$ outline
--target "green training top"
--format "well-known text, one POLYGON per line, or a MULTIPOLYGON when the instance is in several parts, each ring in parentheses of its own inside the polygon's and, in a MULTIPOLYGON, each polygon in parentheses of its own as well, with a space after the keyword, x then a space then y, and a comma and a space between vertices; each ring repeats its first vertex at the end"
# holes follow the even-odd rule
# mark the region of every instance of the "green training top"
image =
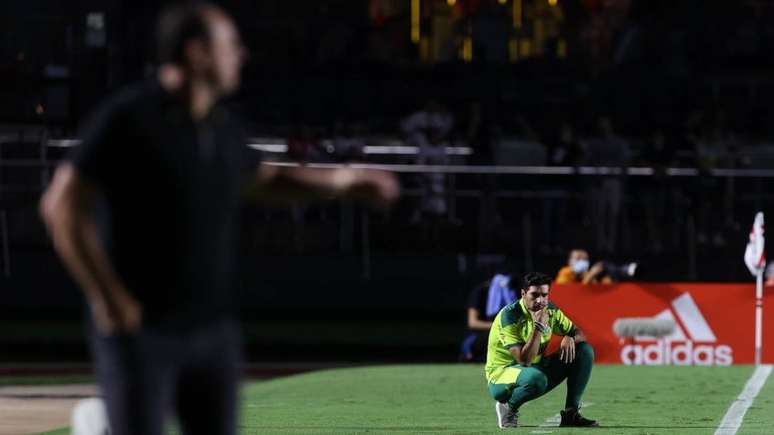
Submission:
MULTIPOLYGON (((487 360, 485 367, 486 378, 491 383, 497 376, 503 368, 515 364, 515 361, 509 350, 513 346, 525 344, 534 328, 532 318, 523 303, 523 299, 519 299, 503 308, 496 316, 491 327, 488 342, 487 360)), ((541 361, 544 352, 553 334, 564 336, 570 333, 574 327, 572 321, 555 305, 549 304, 547 308, 549 330, 541 335, 539 350, 531 364, 536 364, 541 361)))

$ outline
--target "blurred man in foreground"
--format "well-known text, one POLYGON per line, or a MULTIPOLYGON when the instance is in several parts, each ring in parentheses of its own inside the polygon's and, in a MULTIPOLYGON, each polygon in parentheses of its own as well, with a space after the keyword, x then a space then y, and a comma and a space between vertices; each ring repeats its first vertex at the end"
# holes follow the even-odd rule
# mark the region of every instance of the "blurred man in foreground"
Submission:
POLYGON ((525 403, 541 396, 567 379, 567 389, 565 407, 560 413, 561 417, 560 427, 583 427, 598 426, 597 422, 583 417, 579 412, 581 399, 591 375, 594 356, 592 348, 586 341, 585 335, 562 311, 549 302, 551 278, 541 273, 533 272, 525 275, 521 289, 521 298, 503 308, 495 318, 489 336, 487 358, 485 371, 490 393, 496 401, 495 406, 499 428, 518 427, 519 408, 525 403), (563 336, 559 352, 544 357, 544 353, 553 334, 563 336))
POLYGON ((167 412, 176 411, 184 434, 235 434, 237 390, 241 360, 240 337, 236 324, 235 265, 239 205, 244 197, 278 202, 339 197, 358 197, 377 207, 386 207, 398 197, 398 185, 389 173, 347 169, 282 168, 261 164, 258 156, 247 155, 240 119, 220 101, 238 88, 244 51, 234 22, 222 9, 202 2, 172 7, 159 18, 158 49, 160 67, 156 78, 122 91, 98 108, 81 133, 82 145, 58 169, 39 206, 57 252, 86 295, 93 327, 92 345, 98 381, 105 399, 112 434, 160 435, 167 412))

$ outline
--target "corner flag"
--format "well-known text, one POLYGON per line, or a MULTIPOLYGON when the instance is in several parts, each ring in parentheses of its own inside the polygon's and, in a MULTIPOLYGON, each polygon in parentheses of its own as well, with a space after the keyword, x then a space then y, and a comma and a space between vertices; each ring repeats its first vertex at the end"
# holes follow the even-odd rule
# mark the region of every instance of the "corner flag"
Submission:
POLYGON ((758 212, 755 217, 753 225, 749 235, 749 241, 746 248, 744 258, 745 263, 749 270, 756 278, 755 328, 755 364, 760 366, 762 358, 762 341, 763 291, 763 274, 766 261, 765 257, 764 230, 764 216, 762 212, 758 212))
POLYGON ((745 264, 753 276, 757 276, 763 271, 766 262, 765 255, 764 230, 764 216, 762 212, 758 212, 755 217, 753 225, 749 235, 749 241, 746 247, 744 258, 745 264))

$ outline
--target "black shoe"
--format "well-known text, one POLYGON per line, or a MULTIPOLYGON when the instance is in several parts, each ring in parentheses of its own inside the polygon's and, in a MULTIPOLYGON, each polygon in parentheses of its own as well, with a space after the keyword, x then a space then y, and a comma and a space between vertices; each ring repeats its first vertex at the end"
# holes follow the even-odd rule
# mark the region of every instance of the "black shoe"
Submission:
POLYGON ((599 426, 598 422, 595 420, 588 419, 584 417, 576 410, 573 409, 568 411, 560 411, 561 418, 560 427, 595 427, 599 426))

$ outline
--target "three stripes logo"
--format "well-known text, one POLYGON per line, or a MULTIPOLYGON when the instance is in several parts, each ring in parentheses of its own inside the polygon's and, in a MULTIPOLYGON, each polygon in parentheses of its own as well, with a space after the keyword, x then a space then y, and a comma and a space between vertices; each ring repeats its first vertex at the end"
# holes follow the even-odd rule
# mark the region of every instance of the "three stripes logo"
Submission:
POLYGON ((716 365, 725 366, 733 364, 733 355, 731 347, 726 345, 718 345, 716 337, 697 305, 689 293, 684 293, 672 301, 670 307, 655 315, 653 319, 674 321, 676 327, 672 334, 660 338, 645 336, 635 337, 634 342, 623 346, 620 354, 621 362, 628 365, 698 365, 709 366, 716 365))

